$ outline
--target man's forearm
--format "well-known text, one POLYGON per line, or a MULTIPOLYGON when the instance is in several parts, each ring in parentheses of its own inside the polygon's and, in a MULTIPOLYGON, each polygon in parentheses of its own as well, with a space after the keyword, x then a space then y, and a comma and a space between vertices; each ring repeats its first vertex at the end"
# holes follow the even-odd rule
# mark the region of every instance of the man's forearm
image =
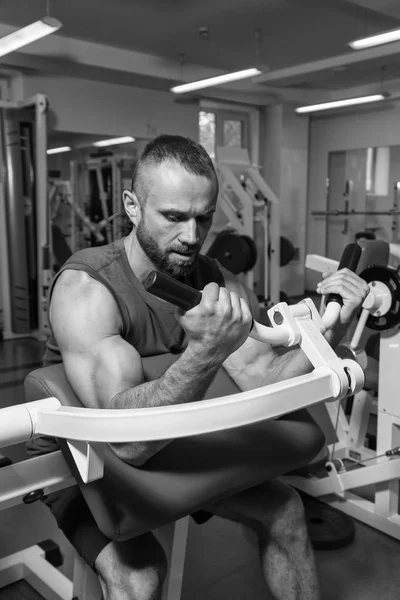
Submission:
MULTIPOLYGON (((115 409, 131 409, 175 405, 197 401, 202 399, 221 365, 222 361, 187 348, 180 358, 168 368, 164 374, 156 380, 144 383, 116 394, 111 400, 108 408, 115 409)), ((112 444, 111 446, 119 457, 123 460, 137 466, 141 465, 172 440, 149 442, 136 442, 120 444, 112 444)))
MULTIPOLYGON (((232 378, 242 390, 246 391, 302 375, 311 372, 313 368, 311 363, 305 354, 298 346, 291 348, 280 346, 272 348, 267 344, 249 338, 244 345, 224 362, 224 367, 232 378)), ((331 330, 326 333, 325 338, 334 350, 349 330, 351 323, 345 324, 338 324, 331 330)))

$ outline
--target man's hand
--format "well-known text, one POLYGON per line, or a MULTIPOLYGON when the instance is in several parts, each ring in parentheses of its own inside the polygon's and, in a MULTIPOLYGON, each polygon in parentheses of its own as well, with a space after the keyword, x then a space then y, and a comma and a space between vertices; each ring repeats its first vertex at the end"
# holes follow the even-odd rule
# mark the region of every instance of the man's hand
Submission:
POLYGON ((348 269, 344 268, 339 270, 334 273, 322 273, 323 280, 317 286, 316 292, 322 295, 327 295, 331 293, 338 293, 343 299, 343 305, 341 309, 339 319, 341 324, 349 323, 353 315, 354 311, 358 309, 362 304, 369 292, 369 287, 367 283, 356 274, 348 269))
POLYGON ((248 305, 243 298, 223 287, 219 287, 216 283, 211 283, 204 287, 201 303, 187 312, 177 309, 176 315, 181 325, 185 330, 188 336, 189 346, 198 351, 206 354, 223 362, 227 357, 244 343, 248 337, 252 321, 252 316, 248 305))

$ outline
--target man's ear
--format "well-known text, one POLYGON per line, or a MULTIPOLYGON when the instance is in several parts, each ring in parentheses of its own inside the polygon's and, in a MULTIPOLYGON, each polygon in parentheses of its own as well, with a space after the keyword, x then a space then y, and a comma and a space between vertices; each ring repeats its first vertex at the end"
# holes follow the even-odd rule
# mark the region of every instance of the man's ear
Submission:
POLYGON ((128 217, 135 226, 137 226, 141 217, 141 206, 135 193, 124 189, 123 196, 123 200, 125 211, 128 217))

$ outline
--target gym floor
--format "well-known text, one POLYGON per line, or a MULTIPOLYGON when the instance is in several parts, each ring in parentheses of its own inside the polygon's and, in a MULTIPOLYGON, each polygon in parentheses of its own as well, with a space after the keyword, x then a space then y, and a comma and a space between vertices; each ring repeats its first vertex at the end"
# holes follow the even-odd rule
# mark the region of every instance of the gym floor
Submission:
MULTIPOLYGON (((260 600, 272 599, 265 586, 258 560, 256 539, 252 534, 236 524, 215 517, 201 527, 191 522, 183 588, 182 600, 260 600)), ((321 581, 322 600, 393 600, 399 599, 400 581, 399 556, 400 545, 398 541, 360 523, 356 523, 356 537, 353 543, 339 550, 316 552, 321 581)), ((49 511, 39 503, 28 506, 20 506, 0 512, 0 558, 46 539, 52 539, 58 543, 65 560, 61 569, 67 576, 72 577, 73 553, 68 542, 58 530, 54 520, 49 511)), ((0 342, 0 408, 19 403, 23 400, 23 381, 28 372, 40 366, 44 345, 32 339, 0 342)), ((20 588, 17 595, 12 589, 0 591, 0 600, 37 599, 20 588)), ((14 462, 24 459, 24 449, 22 445, 18 445, 0 450, 14 462)))

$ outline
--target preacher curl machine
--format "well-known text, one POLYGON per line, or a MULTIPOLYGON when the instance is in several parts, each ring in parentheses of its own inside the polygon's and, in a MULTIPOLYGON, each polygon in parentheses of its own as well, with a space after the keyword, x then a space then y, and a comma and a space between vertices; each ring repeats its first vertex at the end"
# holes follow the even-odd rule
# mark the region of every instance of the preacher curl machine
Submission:
MULTIPOLYGON (((370 241, 365 244, 361 261, 363 265, 359 274, 369 284, 370 292, 363 304, 356 327, 351 339, 337 350, 337 355, 357 360, 364 370, 368 368, 368 358, 361 343, 364 327, 380 333, 379 376, 377 390, 363 388, 355 394, 349 411, 340 401, 325 404, 334 433, 334 440, 328 447, 329 459, 321 469, 308 473, 307 477, 289 477, 288 481, 294 486, 353 517, 400 540, 399 490, 400 468, 400 400, 398 396, 398 373, 400 362, 400 278, 397 270, 387 266, 389 255, 389 243, 370 241), (368 426, 376 414, 376 443, 370 443, 375 437, 369 435, 368 426)), ((338 262, 311 254, 307 259, 306 266, 317 271, 335 271, 338 262)), ((390 252, 398 252, 398 248, 390 243, 390 252)))
MULTIPOLYGON (((61 450, 0 468, 0 509, 34 501, 53 491, 78 484, 101 531, 111 539, 122 540, 175 523, 170 555, 170 571, 164 594, 167 600, 178 600, 180 596, 188 523, 188 515, 219 498, 253 486, 265 479, 265 469, 259 444, 251 444, 252 450, 244 456, 234 451, 238 428, 268 420, 320 402, 337 402, 360 391, 364 383, 364 372, 355 360, 338 358, 322 334, 334 325, 340 313, 339 298, 330 296, 325 313, 321 317, 310 298, 290 307, 282 301, 268 311, 272 328, 254 322, 250 336, 273 345, 300 346, 315 368, 311 373, 246 392, 231 393, 233 388, 225 371, 221 369, 202 401, 188 404, 129 410, 85 409, 69 386, 62 364, 44 368, 30 373, 25 382, 25 403, 0 410, 0 447, 23 443, 36 435, 48 435, 59 439, 61 450), (114 443, 172 439, 192 447, 192 455, 179 449, 175 454, 175 462, 164 469, 136 469, 117 458, 107 444, 114 443), (211 457, 204 452, 204 445, 228 435, 225 447, 226 463, 214 470, 215 446, 211 457)), ((23 577, 48 600, 94 600, 100 597, 99 588, 91 570, 77 558, 74 581, 70 581, 44 560, 42 550, 35 546, 0 561, 0 588, 23 577)), ((145 285, 148 291, 188 310, 200 301, 201 293, 159 273, 153 273, 145 285)), ((167 356, 154 370, 154 357, 142 359, 146 380, 160 376, 176 357, 167 356)), ((271 444, 271 438, 266 434, 258 442, 271 444)))

